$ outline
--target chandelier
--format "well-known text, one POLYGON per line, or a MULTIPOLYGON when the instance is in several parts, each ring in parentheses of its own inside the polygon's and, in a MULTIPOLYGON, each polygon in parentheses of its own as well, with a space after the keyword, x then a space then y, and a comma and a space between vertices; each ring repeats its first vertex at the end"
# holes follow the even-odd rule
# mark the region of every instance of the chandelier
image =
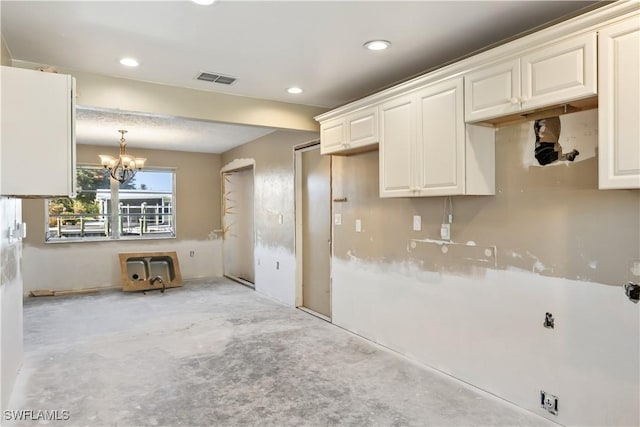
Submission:
POLYGON ((125 183, 134 177, 137 171, 142 169, 146 160, 145 158, 137 158, 126 153, 126 142, 124 136, 127 130, 117 130, 121 133, 120 146, 120 153, 117 159, 109 155, 99 155, 101 162, 105 169, 108 169, 111 177, 121 183, 125 183))

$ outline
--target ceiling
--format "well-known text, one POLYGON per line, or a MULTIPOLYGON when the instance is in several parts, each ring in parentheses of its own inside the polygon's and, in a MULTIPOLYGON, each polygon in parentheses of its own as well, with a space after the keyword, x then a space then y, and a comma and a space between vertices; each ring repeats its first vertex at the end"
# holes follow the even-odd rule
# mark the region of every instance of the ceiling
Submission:
POLYGON ((207 153, 222 153, 236 146, 249 142, 274 131, 270 128, 222 123, 157 115, 99 109, 83 107, 78 107, 76 111, 76 137, 79 143, 85 144, 113 146, 117 152, 118 142, 121 135, 117 131, 121 129, 127 130, 125 137, 131 147, 139 148, 172 150, 207 153))
MULTIPOLYGON (((465 55, 598 3, 593 1, 304 1, 243 1, 219 0, 211 6, 201 6, 188 1, 1 1, 1 31, 13 59, 127 78, 243 96, 333 108, 465 55), (236 83, 228 86, 195 80, 202 70, 237 77, 236 83), (391 49, 374 53, 363 48, 363 43, 372 39, 384 39, 392 42, 391 49), (117 62, 123 55, 139 59, 140 67, 126 68, 117 62), (297 95, 287 93, 286 88, 299 85, 305 92, 297 95)), ((211 152, 220 152, 265 129, 245 129, 237 125, 230 128, 208 129, 229 143, 221 147, 204 137, 207 142, 189 141, 184 145, 211 152)), ((96 110, 79 114, 78 143, 98 143, 106 138, 85 130, 114 119, 112 111, 101 118, 96 110)), ((148 126, 178 126, 172 119, 155 117, 148 126)), ((135 118, 141 127, 149 116, 135 118)), ((119 135, 110 128, 109 138, 119 135)))

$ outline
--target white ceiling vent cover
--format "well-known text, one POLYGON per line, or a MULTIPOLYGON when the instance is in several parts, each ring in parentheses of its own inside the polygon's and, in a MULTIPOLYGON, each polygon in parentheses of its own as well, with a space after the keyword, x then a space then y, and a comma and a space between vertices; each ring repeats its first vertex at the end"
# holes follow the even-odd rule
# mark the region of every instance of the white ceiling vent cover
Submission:
POLYGON ((236 80, 236 78, 215 73, 205 72, 201 72, 196 78, 199 80, 216 83, 227 85, 233 84, 236 80))

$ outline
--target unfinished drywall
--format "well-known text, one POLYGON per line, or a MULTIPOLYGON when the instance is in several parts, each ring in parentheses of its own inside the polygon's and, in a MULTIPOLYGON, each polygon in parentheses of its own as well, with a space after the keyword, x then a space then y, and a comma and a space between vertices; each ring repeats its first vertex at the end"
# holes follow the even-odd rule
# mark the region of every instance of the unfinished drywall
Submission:
POLYGON ((453 197, 453 219, 450 242, 441 241, 440 226, 449 219, 444 197, 387 199, 378 199, 378 152, 333 158, 333 197, 347 197, 347 203, 334 203, 334 214, 342 214, 342 225, 334 225, 334 259, 332 263, 332 322, 565 425, 638 425, 640 421, 640 307, 627 299, 620 286, 628 280, 639 281, 640 250, 640 190, 597 191, 597 114, 596 110, 562 116, 561 142, 566 152, 576 147, 581 153, 574 162, 559 162, 542 167, 535 162, 533 122, 498 129, 496 133, 496 195, 483 197, 453 197), (555 416, 540 408, 540 389, 559 397, 559 414, 555 416), (555 329, 547 329, 542 325, 547 311, 555 317, 555 329), (421 231, 413 231, 414 215, 421 216, 421 231), (363 232, 355 232, 355 219, 361 220, 363 232))
POLYGON ((21 222, 21 205, 20 200, 0 197, 0 260, 1 264, 0 275, 0 346, 1 350, 0 355, 0 408, 3 412, 6 408, 23 358, 23 315, 22 292, 22 274, 21 270, 22 258, 22 243, 18 236, 13 233, 21 222))
MULTIPOLYGON (((425 270, 465 272, 469 270, 468 257, 476 256, 473 246, 497 246, 497 267, 501 269, 516 268, 551 277, 558 277, 619 286, 627 280, 640 279, 631 272, 634 262, 640 260, 640 192, 633 190, 597 191, 597 110, 562 116, 561 141, 566 150, 577 146, 581 153, 574 162, 560 162, 540 167, 534 157, 533 122, 498 129, 496 148, 496 195, 453 197, 453 223, 451 227, 451 238, 455 243, 469 244, 467 257, 459 250, 459 256, 425 260, 425 270)), ((377 167, 377 151, 366 154, 346 157, 335 156, 333 191, 335 198, 347 197, 349 202, 334 204, 335 213, 341 213, 343 225, 335 227, 338 239, 335 243, 335 255, 345 259, 348 253, 361 259, 375 261, 405 261, 410 238, 440 240, 440 226, 446 219, 444 215, 445 197, 426 198, 378 199, 378 175, 372 175, 377 167), (422 216, 422 232, 412 231, 413 215, 422 216), (364 233, 355 233, 354 219, 361 219, 364 233)))
POLYGON ((294 181, 294 161, 293 146, 319 138, 316 132, 290 131, 280 130, 224 153, 222 157, 222 163, 226 169, 232 168, 234 163, 245 164, 241 159, 254 161, 255 186, 254 221, 256 235, 255 260, 255 290, 288 305, 295 305, 295 270, 294 241, 295 218, 294 181))
MULTIPOLYGON (((29 231, 24 248, 24 293, 37 289, 67 290, 121 285, 120 269, 117 254, 123 252, 166 251, 177 251, 184 280, 199 277, 217 277, 222 275, 222 249, 220 195, 220 155, 212 154, 138 149, 134 147, 130 150, 138 156, 147 158, 147 167, 171 167, 176 169, 176 239, 63 243, 44 244, 45 204, 44 200, 23 200, 24 219, 29 231)), ((78 164, 96 164, 100 153, 117 150, 117 146, 112 147, 77 145, 78 164)))

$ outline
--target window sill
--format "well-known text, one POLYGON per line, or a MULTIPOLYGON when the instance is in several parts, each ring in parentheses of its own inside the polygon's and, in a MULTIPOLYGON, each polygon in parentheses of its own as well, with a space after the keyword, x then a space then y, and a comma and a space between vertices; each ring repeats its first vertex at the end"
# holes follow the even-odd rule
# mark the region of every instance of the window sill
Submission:
POLYGON ((72 238, 64 239, 46 240, 45 238, 44 244, 53 244, 88 243, 118 242, 144 241, 155 240, 161 240, 176 239, 175 235, 170 236, 166 236, 132 237, 122 237, 118 239, 112 239, 107 237, 99 238, 72 238))

